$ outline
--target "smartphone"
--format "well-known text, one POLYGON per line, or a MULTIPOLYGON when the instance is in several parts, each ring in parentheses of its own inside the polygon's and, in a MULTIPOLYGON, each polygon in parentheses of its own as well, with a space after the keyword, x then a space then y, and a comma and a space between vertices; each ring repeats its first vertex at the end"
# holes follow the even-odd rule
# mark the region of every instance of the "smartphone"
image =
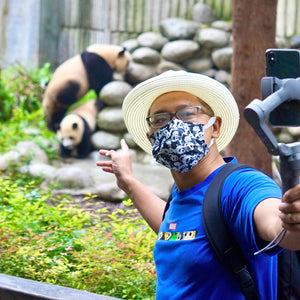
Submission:
MULTIPOLYGON (((280 79, 292 78, 296 78, 300 77, 300 51, 295 49, 268 49, 266 52, 266 75, 269 77, 276 77, 280 79)), ((276 108, 270 113, 269 118, 269 122, 270 126, 275 127, 279 127, 300 126, 300 99, 291 99, 283 103, 276 108)), ((274 88, 273 92, 276 92, 276 89, 274 88)))
POLYGON ((276 77, 280 79, 287 78, 296 78, 300 77, 300 51, 295 49, 268 49, 266 52, 266 75, 269 77, 276 77))

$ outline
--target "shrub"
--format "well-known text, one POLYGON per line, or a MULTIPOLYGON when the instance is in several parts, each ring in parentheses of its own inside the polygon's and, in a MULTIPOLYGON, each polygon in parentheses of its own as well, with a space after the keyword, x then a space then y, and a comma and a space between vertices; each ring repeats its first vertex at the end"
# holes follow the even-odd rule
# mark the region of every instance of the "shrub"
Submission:
POLYGON ((0 141, 1 147, 0 154, 8 151, 20 141, 29 140, 36 142, 41 148, 45 150, 48 155, 49 159, 57 158, 58 154, 52 145, 56 145, 57 141, 54 133, 47 130, 43 112, 41 105, 44 90, 51 77, 50 70, 50 64, 46 63, 43 67, 33 70, 28 71, 23 66, 18 64, 1 71, 0 75, 0 141))
POLYGON ((50 63, 46 63, 43 67, 32 70, 27 70, 20 64, 13 65, 1 72, 0 81, 0 108, 2 108, 0 116, 0 122, 6 121, 12 117, 14 113, 14 109, 18 108, 21 109, 24 114, 32 113, 40 108, 44 90, 51 77, 50 70, 50 63))
POLYGON ((153 299, 155 290, 155 269, 152 257, 152 252, 155 235, 138 215, 135 210, 118 210, 109 214, 105 208, 93 215, 93 223, 90 215, 74 204, 73 200, 66 196, 50 201, 51 196, 50 192, 44 192, 36 187, 39 182, 29 182, 21 189, 21 181, 16 181, 19 185, 8 179, 0 178, 0 223, 4 224, 0 230, 0 272, 11 275, 75 288, 125 299, 153 299))
POLYGON ((1 145, 0 154, 5 153, 14 148, 17 143, 21 141, 33 141, 43 149, 47 153, 49 160, 60 157, 55 147, 58 143, 58 142, 54 133, 47 130, 45 122, 43 118, 43 112, 41 108, 34 112, 30 114, 25 114, 20 108, 16 108, 11 118, 4 123, 0 123, 0 143, 1 145))

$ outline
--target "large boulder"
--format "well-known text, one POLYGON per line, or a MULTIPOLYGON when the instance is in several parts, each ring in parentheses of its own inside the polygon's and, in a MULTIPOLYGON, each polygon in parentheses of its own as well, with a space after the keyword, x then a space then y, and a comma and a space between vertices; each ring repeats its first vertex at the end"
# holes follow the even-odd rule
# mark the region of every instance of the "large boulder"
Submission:
POLYGON ((197 31, 201 26, 199 23, 183 19, 177 18, 169 18, 162 21, 160 26, 162 34, 166 36, 169 40, 184 40, 193 39, 197 31))
POLYGON ((103 102, 109 106, 121 106, 125 97, 130 90, 133 89, 131 85, 124 81, 112 81, 104 86, 101 90, 100 94, 100 98, 103 102))
POLYGON ((107 107, 100 111, 97 118, 97 126, 102 130, 112 133, 125 133, 127 130, 124 120, 121 107, 107 107))
POLYGON ((140 47, 147 47, 160 51, 164 44, 168 42, 168 39, 161 34, 162 33, 150 32, 144 32, 137 37, 137 42, 140 47))
POLYGON ((200 48, 199 44, 191 40, 175 40, 177 41, 172 41, 167 43, 162 49, 161 53, 164 59, 177 63, 183 62, 184 61, 194 56, 200 48))

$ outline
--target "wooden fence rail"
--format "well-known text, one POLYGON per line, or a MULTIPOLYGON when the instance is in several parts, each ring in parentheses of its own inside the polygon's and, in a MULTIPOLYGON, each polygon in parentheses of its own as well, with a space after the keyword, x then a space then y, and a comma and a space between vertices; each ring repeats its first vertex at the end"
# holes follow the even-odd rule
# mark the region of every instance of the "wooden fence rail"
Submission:
POLYGON ((0 300, 118 300, 119 298, 110 297, 66 287, 45 283, 40 282, 2 274, 0 274, 0 300))

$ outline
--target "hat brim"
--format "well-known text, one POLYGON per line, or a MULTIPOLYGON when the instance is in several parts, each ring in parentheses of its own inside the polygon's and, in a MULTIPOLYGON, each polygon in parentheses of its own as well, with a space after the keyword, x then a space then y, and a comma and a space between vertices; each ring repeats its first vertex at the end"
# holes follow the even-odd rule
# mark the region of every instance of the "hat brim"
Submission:
POLYGON ((237 104, 230 91, 221 83, 205 75, 183 71, 168 71, 144 81, 131 90, 126 96, 123 102, 122 108, 125 123, 128 131, 137 145, 143 149, 147 154, 152 154, 152 146, 147 136, 149 128, 146 118, 152 104, 156 98, 165 93, 175 91, 183 91, 195 95, 209 105, 213 111, 215 116, 221 117, 222 121, 219 137, 215 141, 219 151, 223 150, 229 143, 232 139, 237 129, 239 121, 239 112, 237 104))

